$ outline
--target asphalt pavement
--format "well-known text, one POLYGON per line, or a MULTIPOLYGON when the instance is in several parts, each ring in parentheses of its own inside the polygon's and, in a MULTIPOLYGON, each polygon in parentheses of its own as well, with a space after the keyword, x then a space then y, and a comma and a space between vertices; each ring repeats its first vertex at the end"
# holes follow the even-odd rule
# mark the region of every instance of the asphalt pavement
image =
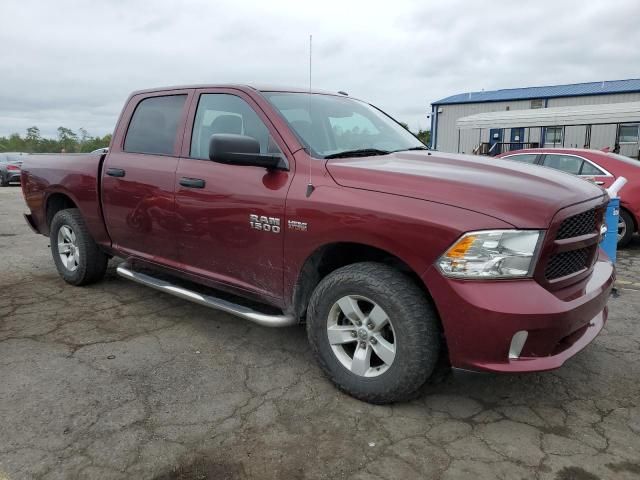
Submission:
POLYGON ((388 406, 370 406, 338 392, 323 376, 311 357, 303 328, 269 329, 149 289, 116 277, 113 260, 105 281, 85 288, 70 287, 58 277, 51 259, 47 238, 32 233, 21 216, 26 210, 19 187, 0 188, 0 479, 153 479, 157 480, 290 479, 540 479, 640 479, 640 239, 635 238, 632 247, 620 253, 618 295, 611 298, 609 322, 600 337, 556 372, 522 375, 449 375, 426 386, 416 401, 388 406))

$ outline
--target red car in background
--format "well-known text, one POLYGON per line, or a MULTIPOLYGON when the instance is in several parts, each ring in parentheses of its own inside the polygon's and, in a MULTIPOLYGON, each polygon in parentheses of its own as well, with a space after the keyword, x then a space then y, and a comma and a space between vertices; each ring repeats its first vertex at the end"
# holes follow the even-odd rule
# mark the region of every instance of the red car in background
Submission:
POLYGON ((626 178, 628 182, 620 192, 620 212, 618 234, 618 245, 622 247, 628 244, 631 240, 633 233, 638 231, 638 227, 640 223, 640 161, 622 155, 595 150, 570 148, 541 148, 537 149, 528 149, 506 152, 496 157, 549 167, 582 177, 595 183, 605 188, 609 187, 618 177, 622 176, 626 178))

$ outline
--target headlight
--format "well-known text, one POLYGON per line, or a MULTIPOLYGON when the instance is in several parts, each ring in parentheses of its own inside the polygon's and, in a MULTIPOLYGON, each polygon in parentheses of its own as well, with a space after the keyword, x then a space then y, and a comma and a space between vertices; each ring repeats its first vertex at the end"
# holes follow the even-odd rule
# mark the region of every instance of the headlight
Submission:
POLYGON ((480 279, 521 278, 531 276, 535 263, 535 259, 542 236, 542 231, 534 230, 492 230, 470 232, 465 234, 449 248, 436 263, 445 276, 457 278, 480 279))

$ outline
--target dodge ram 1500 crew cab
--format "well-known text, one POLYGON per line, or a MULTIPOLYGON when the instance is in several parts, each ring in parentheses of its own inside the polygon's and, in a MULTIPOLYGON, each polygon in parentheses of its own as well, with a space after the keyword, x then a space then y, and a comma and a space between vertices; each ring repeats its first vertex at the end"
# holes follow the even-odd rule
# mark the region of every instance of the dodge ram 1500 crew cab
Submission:
POLYGON ((106 154, 28 156, 22 167, 22 189, 31 213, 25 217, 35 231, 50 237, 53 260, 62 278, 75 286, 101 280, 111 256, 123 258, 116 271, 125 278, 269 326, 286 326, 305 321, 309 342, 321 368, 339 388, 360 399, 377 403, 399 401, 412 395, 428 380, 441 354, 457 369, 499 372, 541 371, 557 368, 596 337, 607 319, 607 300, 614 278, 614 267, 598 246, 607 196, 600 187, 559 171, 519 163, 429 151, 408 131, 376 107, 341 94, 227 85, 157 89, 135 92, 127 101, 106 154))

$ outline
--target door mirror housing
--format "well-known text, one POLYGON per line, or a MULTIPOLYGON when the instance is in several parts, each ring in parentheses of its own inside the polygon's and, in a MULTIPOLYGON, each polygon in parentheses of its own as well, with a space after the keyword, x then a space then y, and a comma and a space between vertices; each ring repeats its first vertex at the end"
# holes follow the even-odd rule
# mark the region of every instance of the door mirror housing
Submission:
POLYGON ((253 166, 265 168, 272 170, 287 170, 287 165, 281 155, 267 154, 260 154, 260 143, 254 138, 249 136, 234 134, 213 134, 210 139, 209 146, 209 159, 215 162, 233 165, 244 166, 253 166))

